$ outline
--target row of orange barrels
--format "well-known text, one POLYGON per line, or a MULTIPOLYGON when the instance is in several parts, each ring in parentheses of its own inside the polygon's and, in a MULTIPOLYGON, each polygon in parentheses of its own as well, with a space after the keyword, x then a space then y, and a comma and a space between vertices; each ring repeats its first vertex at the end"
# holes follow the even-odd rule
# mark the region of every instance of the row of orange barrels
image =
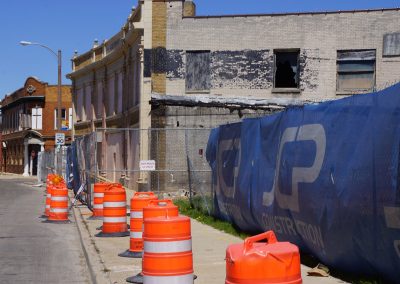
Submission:
MULTIPOLYGON (((130 233, 128 230, 126 212, 126 192, 120 184, 106 183, 95 183, 94 192, 93 218, 99 218, 103 219, 102 231, 95 236, 102 237, 111 237, 130 236, 129 249, 118 255, 126 257, 142 257, 142 272, 132 277, 126 278, 129 283, 157 284, 170 283, 185 284, 194 283, 194 279, 192 245, 190 217, 179 216, 178 209, 171 200, 159 200, 153 192, 136 192, 130 201, 130 233)), ((293 284, 302 283, 300 268, 300 258, 298 248, 287 242, 278 242, 273 232, 268 232, 246 239, 244 243, 229 245, 226 251, 226 284, 263 283, 280 283, 293 284)), ((46 200, 46 210, 48 210, 49 217, 61 222, 68 218, 68 212, 62 216, 57 214, 52 208, 60 205, 55 201, 59 198, 58 191, 62 184, 56 186, 50 182, 48 186, 50 194, 49 208, 46 200), (54 194, 55 200, 50 199, 54 194)), ((68 208, 68 199, 66 205, 63 203, 64 208, 68 208)))
MULTIPOLYGON (((130 201, 130 248, 119 256, 142 257, 142 269, 143 281, 139 275, 127 279, 128 282, 134 283, 157 284, 170 283, 185 284, 192 283, 196 277, 193 273, 193 262, 190 218, 179 215, 178 209, 171 200, 158 200, 156 195, 152 192, 136 192, 130 201)), ((302 282, 300 267, 300 257, 298 248, 293 244, 286 242, 278 242, 273 232, 269 231, 246 239, 244 243, 229 245, 226 251, 226 284, 267 283, 297 284, 302 282)), ((103 229, 99 235, 117 236, 126 232, 127 228, 124 216, 126 211, 125 202, 126 198, 125 191, 120 184, 110 184, 100 183, 94 185, 94 204, 93 217, 103 217, 103 229)))
POLYGON ((47 218, 46 222, 69 222, 68 215, 68 191, 67 187, 63 178, 57 175, 53 174, 48 174, 46 182, 46 200, 44 213, 43 217, 47 218))
POLYGON ((129 249, 119 255, 125 257, 142 258, 142 273, 126 280, 132 283, 167 283, 193 283, 194 276, 193 271, 193 261, 190 217, 179 216, 178 207, 170 200, 159 200, 153 192, 136 192, 130 200, 130 233, 128 229, 126 218, 126 192, 120 184, 96 183, 94 187, 94 193, 93 218, 103 218, 102 231, 95 236, 102 237, 109 237, 130 236, 129 249))

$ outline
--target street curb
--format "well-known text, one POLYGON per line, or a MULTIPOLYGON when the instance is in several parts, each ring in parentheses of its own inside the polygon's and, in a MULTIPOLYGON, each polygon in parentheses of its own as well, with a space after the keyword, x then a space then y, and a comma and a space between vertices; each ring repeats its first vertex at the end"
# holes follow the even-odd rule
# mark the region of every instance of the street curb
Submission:
POLYGON ((89 272, 91 282, 95 284, 111 283, 111 280, 107 274, 103 272, 107 270, 102 260, 100 255, 93 246, 93 240, 87 228, 82 228, 84 221, 85 221, 82 215, 80 209, 73 207, 73 214, 75 221, 77 225, 79 236, 83 252, 85 257, 89 272), (88 245, 85 241, 85 239, 92 240, 88 245), (97 256, 97 259, 93 259, 93 256, 97 256))

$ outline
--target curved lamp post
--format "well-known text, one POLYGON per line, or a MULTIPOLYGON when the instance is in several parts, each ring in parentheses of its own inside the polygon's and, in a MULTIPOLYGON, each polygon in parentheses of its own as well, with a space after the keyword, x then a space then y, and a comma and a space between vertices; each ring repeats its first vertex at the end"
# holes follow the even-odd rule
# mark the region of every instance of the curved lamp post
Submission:
POLYGON ((24 46, 35 45, 42 47, 46 49, 56 56, 58 61, 58 72, 57 99, 57 130, 61 131, 61 50, 57 50, 59 51, 57 53, 46 45, 40 43, 25 41, 20 41, 20 45, 24 46))
MULTIPOLYGON (((23 46, 36 45, 44 48, 51 52, 51 53, 57 57, 58 65, 58 75, 57 94, 57 130, 60 131, 62 127, 61 118, 61 50, 59 49, 57 53, 46 45, 40 43, 25 41, 20 41, 20 44, 23 46)), ((55 157, 55 167, 56 173, 59 173, 59 159, 56 154, 55 157)))

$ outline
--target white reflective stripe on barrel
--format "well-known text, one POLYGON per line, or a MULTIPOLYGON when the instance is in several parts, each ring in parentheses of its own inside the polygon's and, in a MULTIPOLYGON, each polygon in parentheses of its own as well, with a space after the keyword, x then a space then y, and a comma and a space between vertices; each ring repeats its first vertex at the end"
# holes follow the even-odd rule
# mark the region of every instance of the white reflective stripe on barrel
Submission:
POLYGON ((144 275, 143 277, 144 283, 149 284, 190 284, 194 283, 193 274, 184 274, 186 275, 174 276, 148 276, 144 275))
POLYGON ((143 212, 141 211, 131 211, 130 213, 131 219, 143 219, 143 212))
POLYGON ((54 213, 63 213, 68 212, 68 208, 51 208, 50 211, 54 213))
POLYGON ((51 198, 51 194, 47 194, 46 196, 47 198, 51 198))
POLYGON ((126 217, 103 217, 103 223, 125 223, 126 221, 126 217))
POLYGON ((103 206, 106 207, 114 207, 112 208, 119 207, 124 207, 126 206, 126 202, 103 202, 103 206))
POLYGON ((104 193, 94 193, 94 197, 99 197, 100 198, 104 197, 104 193))
POLYGON ((141 232, 132 232, 131 230, 130 234, 130 238, 141 239, 142 239, 142 237, 143 233, 141 232))
POLYGON ((103 209, 103 204, 94 204, 93 207, 95 209, 103 209))
POLYGON ((52 196, 51 199, 53 201, 64 201, 68 200, 68 197, 64 197, 52 196))
POLYGON ((192 243, 191 239, 187 240, 180 241, 162 242, 150 242, 145 240, 144 243, 144 252, 155 253, 174 253, 190 251, 192 250, 192 243))
POLYGON ((45 209, 46 208, 50 208, 50 205, 46 205, 45 209))

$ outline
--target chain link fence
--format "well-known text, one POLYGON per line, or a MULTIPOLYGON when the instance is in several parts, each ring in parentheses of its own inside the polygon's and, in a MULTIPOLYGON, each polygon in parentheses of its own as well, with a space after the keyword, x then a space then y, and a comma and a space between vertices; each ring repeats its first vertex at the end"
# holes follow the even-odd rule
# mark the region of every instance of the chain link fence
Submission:
MULTIPOLYGON (((80 176, 79 180, 87 182, 87 188, 93 189, 93 184, 100 181, 119 182, 129 191, 153 191, 161 198, 169 198, 188 197, 194 206, 212 215, 212 192, 211 170, 206 160, 205 154, 208 140, 211 129, 184 129, 180 128, 160 129, 109 128, 107 129, 98 129, 93 133, 77 138, 71 148, 76 150, 76 161, 69 161, 77 167, 80 176)), ((74 173, 74 179, 78 178, 74 173)))
POLYGON ((66 170, 67 146, 61 146, 61 147, 54 149, 50 151, 43 151, 38 153, 38 167, 37 178, 39 182, 46 182, 47 175, 50 173, 56 173, 62 176, 66 180, 68 180, 67 174, 66 170))

